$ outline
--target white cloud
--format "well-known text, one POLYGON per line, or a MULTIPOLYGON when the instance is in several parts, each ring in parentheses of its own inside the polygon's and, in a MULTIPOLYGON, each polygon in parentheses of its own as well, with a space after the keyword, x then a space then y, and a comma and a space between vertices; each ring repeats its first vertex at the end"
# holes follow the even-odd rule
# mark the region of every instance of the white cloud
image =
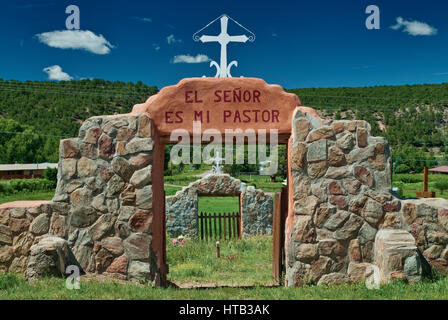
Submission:
POLYGON ((62 71, 62 68, 58 65, 54 65, 45 68, 42 70, 48 74, 48 79, 51 80, 64 81, 68 81, 74 79, 70 75, 62 71))
POLYGON ((152 22, 152 19, 151 18, 143 17, 142 17, 135 16, 131 18, 134 19, 138 20, 142 22, 152 22))
POLYGON ((63 49, 76 49, 85 50, 95 54, 104 55, 110 53, 110 49, 115 47, 105 39, 103 35, 99 35, 87 30, 64 30, 62 31, 55 31, 38 34, 36 36, 40 42, 45 44, 51 47, 63 49))
POLYGON ((397 24, 390 27, 394 30, 398 30, 403 27, 403 32, 405 32, 411 35, 416 36, 429 36, 436 35, 438 31, 437 29, 431 26, 426 23, 417 21, 410 21, 406 20, 401 17, 399 17, 395 20, 397 20, 397 24))
POLYGON ((172 34, 168 36, 167 39, 167 43, 170 44, 181 43, 184 42, 180 39, 176 39, 174 35, 172 34))
POLYGON ((173 60, 173 63, 202 63, 207 62, 211 60, 207 55, 201 54, 199 54, 195 56, 187 55, 176 55, 173 60))
POLYGON ((159 51, 160 50, 160 46, 158 44, 154 43, 153 46, 155 51, 159 51))

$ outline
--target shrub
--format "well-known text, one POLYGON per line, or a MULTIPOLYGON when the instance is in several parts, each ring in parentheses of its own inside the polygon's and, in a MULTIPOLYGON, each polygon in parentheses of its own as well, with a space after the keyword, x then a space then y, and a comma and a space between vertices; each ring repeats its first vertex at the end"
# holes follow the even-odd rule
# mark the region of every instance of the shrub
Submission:
POLYGON ((424 182, 423 181, 423 176, 419 175, 409 174, 405 174, 397 176, 397 180, 407 184, 418 183, 424 182))
POLYGON ((44 179, 45 179, 52 182, 53 183, 53 187, 55 188, 57 183, 57 177, 58 169, 56 168, 46 168, 43 174, 44 179))
POLYGON ((448 180, 440 180, 442 181, 438 181, 434 183, 434 187, 440 191, 442 195, 444 191, 448 190, 448 180))
POLYGON ((399 174, 402 173, 409 173, 411 171, 410 167, 405 164, 402 164, 398 165, 395 169, 395 173, 399 174))
POLYGON ((10 183, 0 182, 0 194, 10 194, 14 193, 14 192, 13 188, 8 184, 10 183))
POLYGON ((54 189, 53 182, 45 179, 15 179, 8 182, 0 182, 0 193, 5 194, 12 194, 20 192, 24 192, 45 191, 54 189))

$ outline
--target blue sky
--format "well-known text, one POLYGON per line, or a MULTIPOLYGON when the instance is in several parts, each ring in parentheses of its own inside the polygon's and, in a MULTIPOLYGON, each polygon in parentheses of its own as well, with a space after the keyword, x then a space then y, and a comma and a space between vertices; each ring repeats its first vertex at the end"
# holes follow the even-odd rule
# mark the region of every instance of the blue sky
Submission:
MULTIPOLYGON (((139 81, 160 87, 173 84, 186 77, 214 76, 216 70, 209 67, 209 63, 173 63, 175 56, 183 55, 205 60, 211 59, 219 62, 220 46, 215 43, 204 44, 193 41, 192 34, 225 12, 257 35, 254 43, 228 44, 228 60, 238 60, 239 66, 232 68, 232 76, 261 77, 269 83, 276 83, 289 88, 388 85, 448 82, 448 2, 438 0, 414 1, 391 0, 289 1, 243 1, 159 1, 127 0, 112 1, 36 0, 10 1, 0 0, 0 37, 2 45, 0 52, 0 78, 22 80, 48 80, 50 72, 75 79, 88 78, 102 78, 108 80, 139 81), (81 30, 90 33, 99 44, 91 43, 90 50, 63 49, 48 45, 55 31, 65 31, 66 7, 73 4, 79 6, 81 30), (380 8, 380 30, 369 30, 365 27, 366 7, 373 4, 380 8), (47 42, 37 35, 48 34, 47 42), (402 17, 401 24, 397 24, 397 17, 402 17)), ((229 25, 230 35, 245 33, 235 25, 229 25)), ((219 32, 219 22, 204 33, 211 34, 219 32)))

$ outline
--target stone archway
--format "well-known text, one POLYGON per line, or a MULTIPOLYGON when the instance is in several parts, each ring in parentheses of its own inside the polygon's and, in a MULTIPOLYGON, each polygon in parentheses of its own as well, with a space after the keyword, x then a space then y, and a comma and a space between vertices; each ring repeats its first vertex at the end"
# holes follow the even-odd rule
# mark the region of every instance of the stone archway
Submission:
POLYGON ((152 138, 154 143, 152 169, 153 218, 152 223, 152 249, 156 255, 163 281, 166 281, 166 253, 165 244, 166 224, 165 203, 161 203, 160 199, 164 199, 163 180, 164 145, 178 142, 170 139, 171 133, 180 129, 185 131, 193 143, 198 134, 194 129, 194 121, 201 121, 200 135, 211 130, 220 132, 224 142, 226 130, 236 130, 232 139, 242 138, 242 144, 247 133, 243 130, 249 128, 256 133, 256 140, 261 139, 258 134, 260 131, 268 134, 265 139, 269 144, 270 134, 274 129, 280 143, 287 144, 291 134, 293 113, 301 103, 296 95, 287 93, 279 85, 269 85, 261 79, 249 78, 195 78, 181 80, 177 85, 164 88, 156 95, 151 97, 143 104, 134 106, 132 114, 148 114, 152 120, 153 130, 152 138))
POLYGON ((273 213, 273 200, 272 196, 243 182, 226 174, 210 174, 192 183, 188 186, 179 191, 174 196, 166 197, 166 221, 167 231, 170 236, 175 237, 181 235, 193 237, 198 235, 197 234, 198 196, 202 195, 213 196, 236 196, 240 198, 241 227, 241 234, 245 237, 256 235, 268 235, 272 234, 273 213))

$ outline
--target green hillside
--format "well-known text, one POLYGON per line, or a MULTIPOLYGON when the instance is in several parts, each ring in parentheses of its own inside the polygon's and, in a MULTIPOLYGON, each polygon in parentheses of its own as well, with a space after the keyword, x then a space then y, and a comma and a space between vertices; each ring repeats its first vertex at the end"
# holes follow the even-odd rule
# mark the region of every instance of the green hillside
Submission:
MULTIPOLYGON (((111 82, 98 79, 63 82, 35 82, 4 81, 0 79, 0 163, 57 161, 58 140, 64 137, 75 137, 82 122, 92 116, 105 114, 124 113, 129 112, 134 104, 144 102, 149 96, 158 92, 156 87, 139 83, 111 82)), ((287 91, 298 94, 303 104, 317 109, 323 118, 346 119, 365 119, 372 125, 373 134, 385 136, 394 150, 394 157, 428 159, 448 159, 445 149, 448 139, 447 123, 448 119, 448 83, 438 85, 383 86, 359 88, 322 88, 292 89, 287 91)), ((419 172, 423 164, 405 163, 414 170, 419 172)))
POLYGON ((337 119, 364 119, 372 125, 373 135, 384 135, 392 146, 408 144, 418 147, 443 147, 447 142, 448 137, 446 124, 448 120, 448 84, 439 84, 441 85, 384 86, 357 88, 340 88, 294 89, 289 91, 298 94, 303 104, 321 111, 323 117, 328 118, 333 117, 337 119))
POLYGON ((140 82, 136 83, 112 82, 99 79, 62 82, 35 82, 4 81, 0 79, 0 163, 31 163, 47 161, 57 162, 59 140, 63 137, 77 137, 80 125, 87 118, 98 115, 130 112, 133 105, 145 101, 149 96, 159 92, 155 86, 148 86, 140 82), (34 132, 40 135, 29 135, 34 132))

